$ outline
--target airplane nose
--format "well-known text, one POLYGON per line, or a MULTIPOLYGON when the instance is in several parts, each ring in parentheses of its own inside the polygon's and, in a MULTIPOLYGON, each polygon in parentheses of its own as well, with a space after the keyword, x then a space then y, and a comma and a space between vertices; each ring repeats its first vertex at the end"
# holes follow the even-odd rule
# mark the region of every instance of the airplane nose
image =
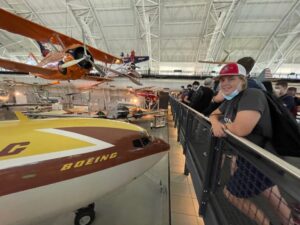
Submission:
POLYGON ((157 151, 158 152, 168 151, 170 149, 170 145, 163 140, 159 138, 154 138, 153 144, 155 148, 157 151))

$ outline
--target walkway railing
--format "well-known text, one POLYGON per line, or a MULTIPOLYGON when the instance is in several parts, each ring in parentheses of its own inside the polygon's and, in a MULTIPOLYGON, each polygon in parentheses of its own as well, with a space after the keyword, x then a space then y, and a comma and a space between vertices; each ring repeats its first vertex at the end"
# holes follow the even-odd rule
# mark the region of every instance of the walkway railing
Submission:
POLYGON ((254 144, 243 138, 238 137, 226 130, 227 136, 223 138, 212 137, 210 121, 201 114, 197 112, 173 98, 170 99, 175 126, 178 128, 178 140, 182 144, 186 158, 185 174, 191 173, 192 179, 199 204, 199 214, 203 216, 206 225, 228 225, 269 224, 277 225, 282 224, 294 225, 300 222, 300 162, 299 158, 287 158, 283 159, 254 144), (254 194, 266 189, 264 185, 273 187, 268 189, 260 194, 254 194))

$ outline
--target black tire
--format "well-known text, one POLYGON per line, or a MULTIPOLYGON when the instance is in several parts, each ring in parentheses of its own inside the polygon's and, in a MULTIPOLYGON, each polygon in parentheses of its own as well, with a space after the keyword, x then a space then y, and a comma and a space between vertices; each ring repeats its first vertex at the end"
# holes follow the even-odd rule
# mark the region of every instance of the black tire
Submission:
POLYGON ((75 217, 74 224, 77 225, 91 225, 93 222, 95 218, 95 211, 91 209, 87 208, 87 209, 78 210, 75 217))
POLYGON ((88 205, 88 208, 92 210, 94 210, 95 206, 95 203, 92 203, 88 205))

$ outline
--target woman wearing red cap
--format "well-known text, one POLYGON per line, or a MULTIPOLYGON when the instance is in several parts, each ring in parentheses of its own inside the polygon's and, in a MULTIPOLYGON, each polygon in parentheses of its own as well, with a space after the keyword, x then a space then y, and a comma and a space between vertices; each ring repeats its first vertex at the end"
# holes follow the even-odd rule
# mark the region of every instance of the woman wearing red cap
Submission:
MULTIPOLYGON (((220 90, 226 101, 210 115, 210 119, 214 136, 221 137, 225 136, 224 130, 227 129, 236 135, 243 137, 260 146, 271 151, 272 147, 265 144, 265 137, 272 138, 272 126, 270 116, 270 112, 266 98, 263 92, 257 89, 247 87, 246 71, 244 67, 239 64, 231 63, 224 66, 221 70, 218 78, 220 82, 220 90), (220 116, 223 116, 223 121, 220 121, 220 116)), ((256 205, 249 200, 249 198, 261 194, 267 198, 271 204, 279 213, 280 220, 283 225, 294 225, 294 221, 290 217, 291 211, 286 202, 281 196, 278 187, 274 185, 270 179, 262 173, 252 164, 242 157, 238 156, 236 162, 236 168, 229 180, 224 189, 224 193, 228 200, 241 211, 259 224, 266 225, 271 224, 269 219, 265 215, 256 205)))

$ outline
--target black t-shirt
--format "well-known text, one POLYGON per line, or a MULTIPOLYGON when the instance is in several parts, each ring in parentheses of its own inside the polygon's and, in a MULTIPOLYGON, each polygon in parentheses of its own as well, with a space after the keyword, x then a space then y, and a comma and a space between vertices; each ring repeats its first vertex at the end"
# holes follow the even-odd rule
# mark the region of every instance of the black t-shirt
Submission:
MULTIPOLYGON (((258 89, 250 88, 245 90, 237 96, 230 101, 226 100, 222 103, 219 109, 225 117, 223 119, 225 123, 230 123, 234 121, 236 116, 237 112, 246 110, 257 111, 261 114, 261 116, 256 126, 253 131, 249 135, 245 137, 254 143, 258 145, 262 145, 262 138, 265 137, 272 138, 272 126, 271 122, 270 113, 267 100, 263 92, 258 89)), ((265 146, 260 146, 263 147, 265 146)))
POLYGON ((201 86, 198 90, 193 93, 191 100, 191 102, 190 106, 197 111, 201 113, 208 107, 211 101, 213 96, 213 90, 207 87, 201 86))
POLYGON ((295 106, 295 102, 294 97, 290 96, 286 94, 278 98, 283 102, 283 104, 284 106, 292 112, 292 111, 295 106))

